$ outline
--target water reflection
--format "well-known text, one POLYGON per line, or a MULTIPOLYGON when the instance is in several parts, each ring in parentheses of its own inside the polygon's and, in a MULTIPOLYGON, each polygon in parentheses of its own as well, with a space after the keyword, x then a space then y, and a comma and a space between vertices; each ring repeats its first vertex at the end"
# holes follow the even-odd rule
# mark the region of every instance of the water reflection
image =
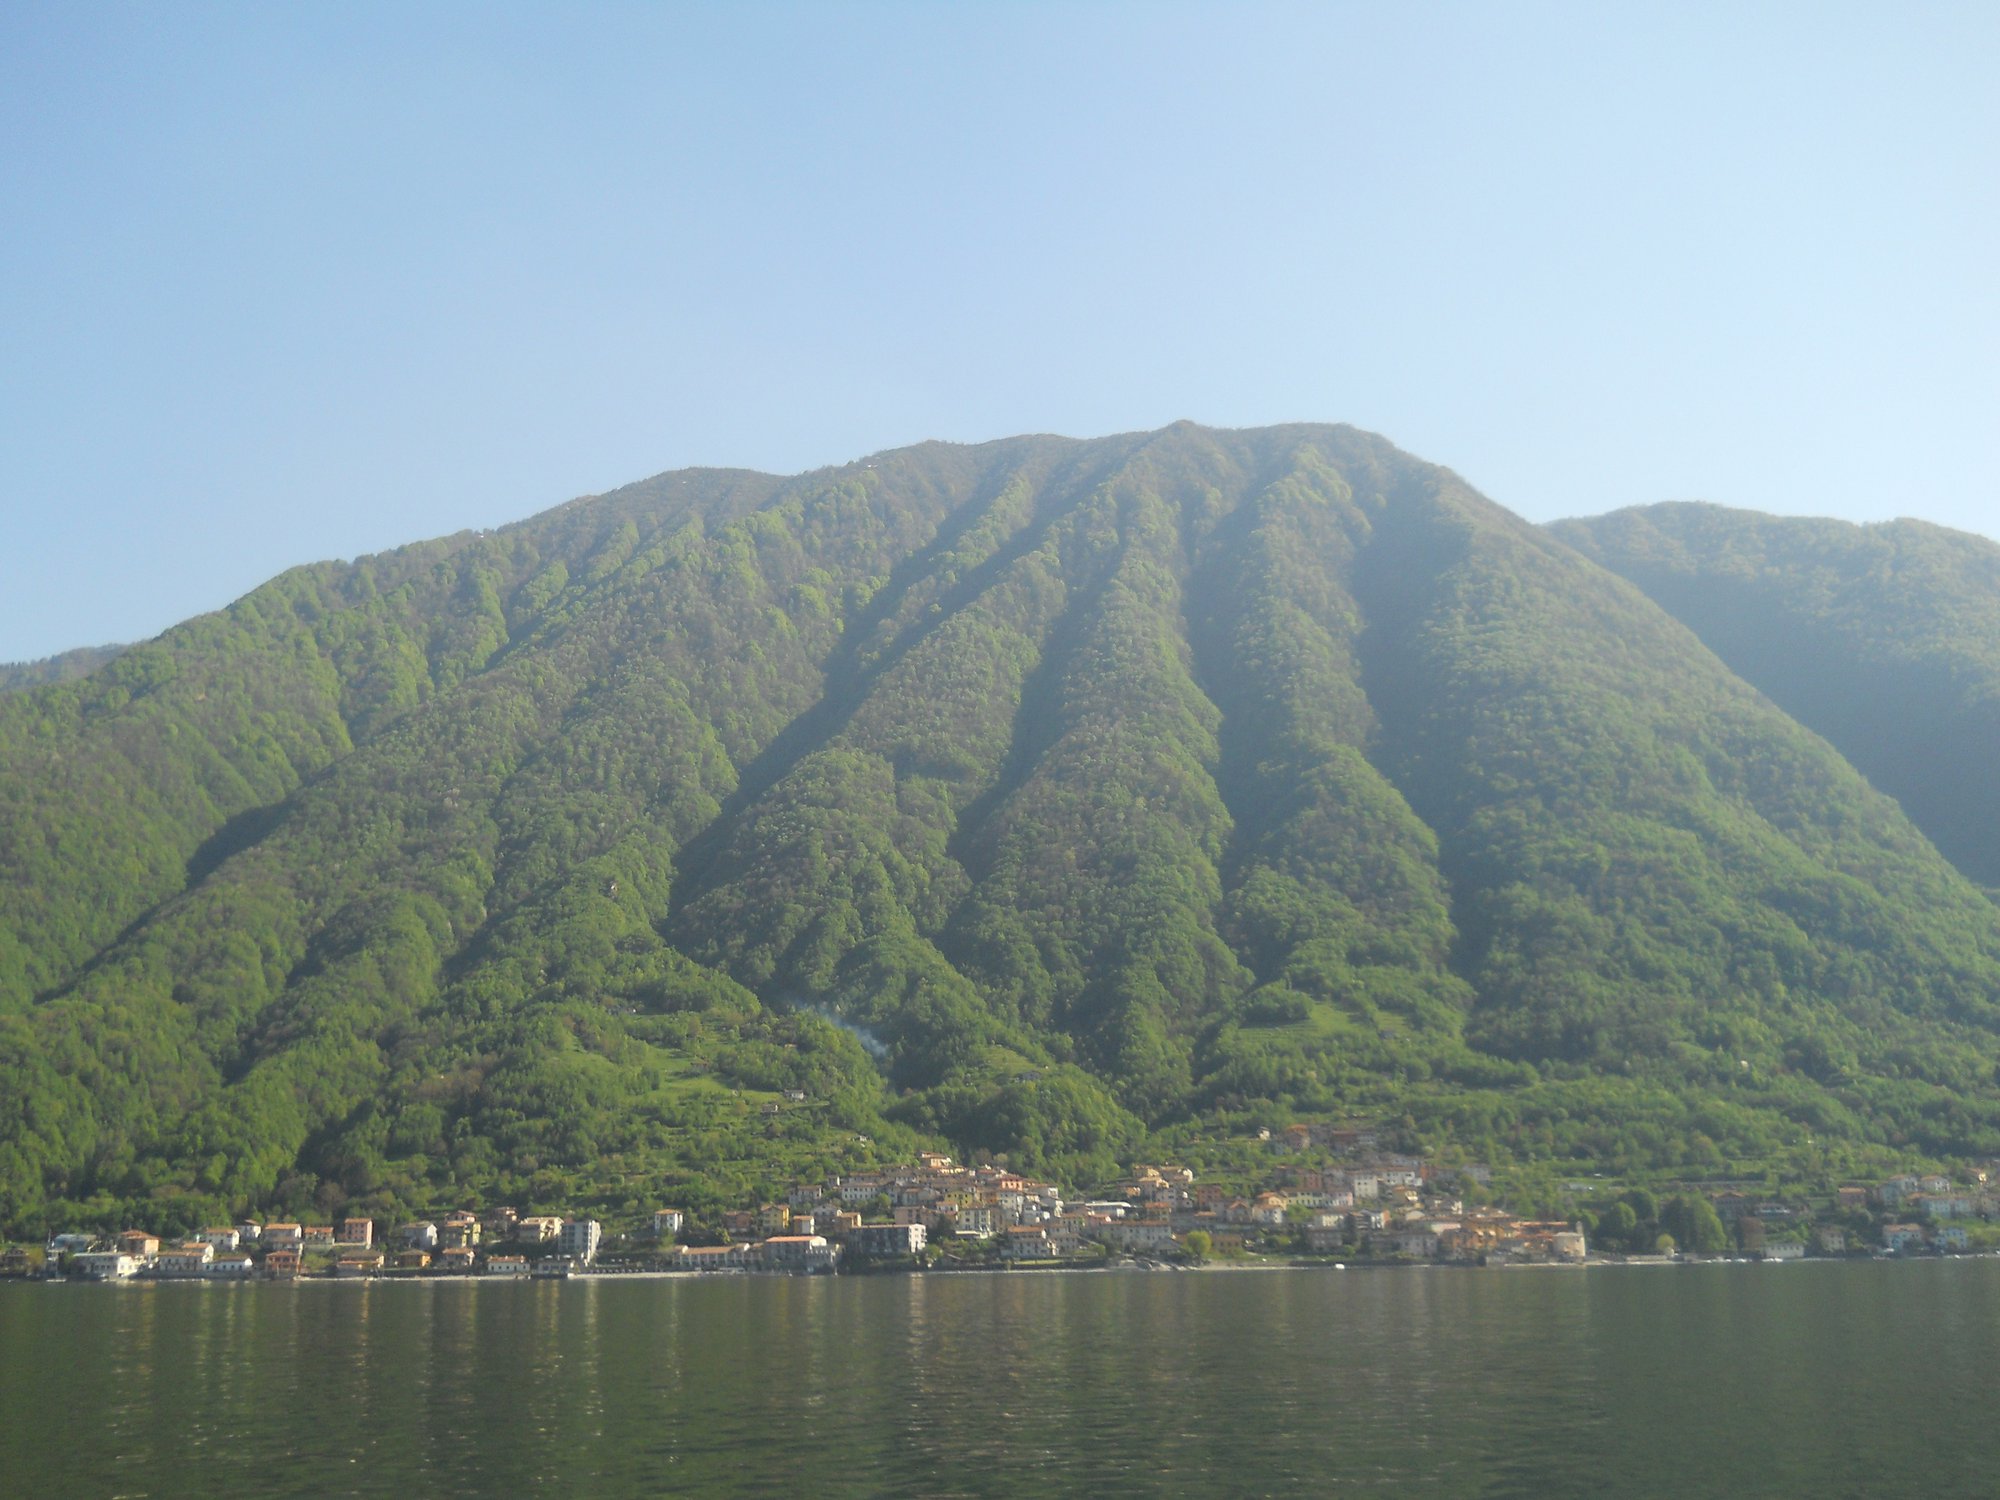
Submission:
POLYGON ((600 1497, 771 1492, 854 1495, 1439 1493, 1470 1496, 1887 1494, 1921 1472, 1926 1495, 1989 1495, 2000 1443, 1983 1410, 1983 1385, 2000 1349, 2000 1263, 1554 1272, 1106 1274, 640 1282, 112 1288, 0 1286, 0 1491, 141 1495, 372 1496, 579 1489, 600 1497))

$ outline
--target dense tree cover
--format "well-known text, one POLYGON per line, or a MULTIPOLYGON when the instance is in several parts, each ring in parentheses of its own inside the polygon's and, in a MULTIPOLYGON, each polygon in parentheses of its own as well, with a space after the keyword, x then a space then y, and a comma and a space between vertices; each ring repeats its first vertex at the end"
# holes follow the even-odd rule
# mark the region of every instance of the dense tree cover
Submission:
POLYGON ((1652 1193, 1642 1188, 1629 1191, 1616 1199, 1587 1207, 1583 1214, 1593 1245, 1609 1251, 1644 1254, 1663 1247, 1662 1236, 1680 1251, 1706 1255, 1723 1254, 1730 1246, 1730 1236, 1709 1199, 1698 1194, 1674 1194, 1662 1202, 1652 1193))
POLYGON ((1695 503, 1633 509, 1554 528, 1567 542, 1631 581, 1688 626, 1736 672, 1841 751, 1874 785, 1893 796, 1947 857, 1988 890, 2000 887, 2000 782, 1993 776, 1994 748, 2000 741, 2000 544, 1912 519, 1864 526, 1835 521, 1773 517, 1695 503))
POLYGON ((121 644, 76 649, 35 661, 0 664, 0 693, 71 680, 87 675, 114 658, 125 649, 121 644))
POLYGON ((294 573, 83 678, 0 700, 0 1222, 19 1228, 80 1214, 175 1224, 234 1210, 406 1209, 456 1199, 632 1208, 668 1197, 699 1210, 936 1142, 1089 1184, 1154 1150, 1238 1171, 1236 1142, 1302 1114, 1384 1119, 1409 1146, 1519 1167, 1586 1160, 1615 1171, 1834 1170, 1914 1156, 2000 1150, 2000 913, 1862 776, 1613 575, 1380 440, 1340 427, 1218 433, 1184 426, 1120 439, 924 446, 785 481, 722 472, 669 475, 505 529, 294 573))

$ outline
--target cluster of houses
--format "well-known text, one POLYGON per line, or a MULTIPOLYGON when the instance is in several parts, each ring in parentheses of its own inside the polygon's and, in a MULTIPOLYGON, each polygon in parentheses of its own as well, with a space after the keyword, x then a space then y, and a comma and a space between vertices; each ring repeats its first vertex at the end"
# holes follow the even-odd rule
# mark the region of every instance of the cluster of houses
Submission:
MULTIPOLYGON (((1070 1200, 1055 1184, 991 1165, 964 1165, 941 1153, 923 1153, 909 1164, 796 1184, 783 1200, 722 1214, 719 1244, 681 1244, 688 1225, 681 1210, 661 1208, 651 1216, 652 1254, 600 1268, 604 1231, 599 1221, 498 1208, 403 1224, 382 1237, 374 1220, 352 1216, 324 1226, 287 1222, 212 1227, 172 1244, 139 1229, 106 1238, 74 1232, 52 1238, 40 1265, 85 1279, 234 1280, 320 1274, 349 1277, 400 1274, 548 1275, 584 1268, 829 1273, 845 1262, 910 1262, 934 1245, 951 1244, 959 1254, 1009 1263, 1050 1262, 1114 1252, 1144 1257, 1278 1245, 1317 1253, 1480 1263, 1582 1261, 1589 1247, 1577 1224, 1526 1219, 1461 1199, 1469 1185, 1491 1181, 1484 1167, 1437 1165, 1383 1148, 1367 1129, 1298 1125, 1263 1135, 1280 1160, 1254 1192, 1201 1182, 1183 1165, 1144 1165, 1087 1201, 1070 1200)), ((1768 1200, 1730 1187, 1708 1193, 1719 1217, 1750 1244, 1749 1228, 1769 1228, 1760 1250, 1770 1260, 1878 1248, 1848 1243, 1855 1214, 1871 1215, 1881 1251, 1899 1254, 1967 1249, 1966 1221, 2000 1214, 1985 1172, 1974 1172, 1970 1188, 1939 1175, 1907 1175, 1839 1189, 1829 1207, 1849 1224, 1827 1223, 1811 1206, 1768 1200)), ((29 1254, 16 1248, 0 1256, 0 1275, 31 1273, 29 1254)))
MULTIPOLYGON (((1975 1185, 1972 1189, 1962 1188, 1943 1175, 1901 1175, 1884 1180, 1868 1191, 1872 1201, 1884 1209, 1905 1211, 1936 1221, 1989 1218, 2000 1212, 2000 1195, 1991 1190, 1986 1169, 1976 1169, 1972 1174, 1975 1185)), ((1841 1189, 1842 1202, 1847 1204, 1855 1189, 1841 1189)))
POLYGON ((942 1153, 921 1153, 914 1163, 793 1186, 784 1201, 767 1203, 754 1210, 727 1211, 722 1217, 723 1233, 734 1240, 754 1234, 819 1236, 860 1254, 911 1254, 922 1250, 934 1237, 958 1235, 989 1239, 1016 1225, 1044 1223, 1061 1214, 1065 1203, 1057 1186, 993 1166, 961 1166, 942 1153))
POLYGON ((1989 1169, 1975 1168, 1968 1187, 1940 1174, 1901 1174, 1871 1185, 1841 1185, 1825 1208, 1851 1223, 1822 1223, 1813 1205, 1768 1198, 1732 1188, 1708 1194, 1720 1220, 1740 1235, 1746 1220, 1787 1237, 1764 1239, 1759 1253, 1767 1260, 1802 1257, 1808 1245, 1825 1255, 1843 1255, 1872 1249, 1897 1256, 1923 1252, 1955 1252, 1969 1249, 1968 1221, 2000 1218, 2000 1194, 1993 1191, 1989 1169), (1864 1214, 1877 1221, 1866 1243, 1849 1225, 1864 1214))
MULTIPOLYGON (((935 1243, 951 1243, 975 1255, 1011 1263, 1056 1261, 1114 1252, 1148 1257, 1180 1253, 1197 1231, 1224 1253, 1281 1232, 1317 1252, 1363 1251, 1428 1259, 1582 1259, 1584 1238, 1568 1224, 1533 1224, 1490 1209, 1467 1212, 1439 1176, 1418 1159, 1378 1153, 1349 1167, 1281 1167, 1279 1185, 1248 1195, 1201 1183, 1185 1166, 1143 1166, 1093 1200, 1069 1201, 1057 1185, 999 1167, 964 1165, 941 1153, 924 1153, 907 1165, 795 1184, 783 1200, 722 1214, 720 1244, 680 1244, 687 1225, 682 1211, 662 1208, 652 1215, 653 1255, 615 1267, 697 1271, 831 1272, 845 1262, 910 1262, 935 1243)), ((389 1274, 560 1274, 597 1265, 605 1234, 597 1221, 496 1208, 404 1224, 381 1237, 373 1220, 351 1217, 329 1225, 248 1223, 212 1229, 169 1247, 149 1232, 131 1230, 104 1244, 87 1234, 56 1236, 45 1263, 91 1280, 291 1278, 307 1272, 353 1278, 389 1274)))
POLYGON ((905 1167, 796 1185, 785 1202, 725 1215, 725 1229, 734 1236, 757 1232, 820 1236, 835 1242, 890 1227, 862 1225, 861 1210, 871 1204, 899 1225, 936 1241, 989 1242, 1004 1262, 1057 1261, 1107 1250, 1142 1256, 1180 1253, 1198 1231, 1212 1250, 1227 1252, 1297 1231, 1315 1253, 1361 1252, 1422 1258, 1494 1261, 1507 1259, 1582 1260, 1588 1251, 1584 1236, 1573 1224, 1526 1221, 1494 1210, 1468 1211, 1450 1187, 1462 1174, 1436 1173, 1421 1159, 1371 1151, 1372 1139, 1357 1131, 1352 1146, 1369 1154, 1351 1166, 1281 1167, 1278 1184, 1250 1195, 1203 1183, 1186 1166, 1136 1166, 1131 1176, 1088 1201, 1066 1201, 1058 1187, 1001 1169, 958 1165, 948 1156, 927 1152, 905 1167))
POLYGON ((374 1275, 388 1268, 403 1272, 436 1271, 463 1274, 527 1275, 545 1263, 556 1268, 589 1267, 595 1262, 604 1239, 602 1224, 595 1219, 523 1214, 510 1206, 479 1213, 459 1209, 435 1221, 427 1220, 404 1224, 395 1231, 389 1250, 371 1258, 343 1254, 334 1266, 334 1275, 374 1275))
MULTIPOLYGON (((62 1233, 48 1241, 41 1272, 101 1281, 140 1279, 291 1279, 312 1272, 340 1277, 369 1277, 386 1274, 564 1275, 596 1265, 605 1238, 597 1219, 523 1214, 509 1207, 478 1214, 465 1210, 400 1226, 380 1242, 372 1219, 347 1218, 335 1225, 245 1224, 208 1229, 184 1242, 166 1245, 152 1233, 132 1229, 106 1239, 87 1233, 62 1233)), ((650 1264, 670 1271, 772 1270, 809 1273, 833 1271, 842 1252, 875 1260, 914 1256, 925 1248, 926 1232, 922 1223, 861 1223, 859 1214, 830 1228, 833 1239, 788 1219, 779 1232, 756 1241, 709 1246, 673 1246, 650 1264)), ((653 1237, 670 1243, 686 1226, 682 1212, 665 1208, 652 1215, 653 1237)), ((0 1258, 0 1275, 32 1273, 27 1251, 15 1248, 0 1258)))
MULTIPOLYGON (((1972 1173, 1974 1187, 1968 1190, 1939 1175, 1901 1175, 1884 1180, 1869 1191, 1873 1202, 1887 1213, 1917 1215, 1921 1222, 1887 1221, 1879 1230, 1883 1248, 1890 1254, 1909 1254, 1920 1250, 1961 1251, 1969 1247, 1965 1220, 1989 1220, 2000 1214, 2000 1194, 1994 1193, 1989 1170, 1979 1168, 1972 1173)), ((1842 1189, 1843 1198, 1852 1190, 1842 1189)))
MULTIPOLYGON (((529 1256, 494 1256, 481 1263, 478 1249, 483 1235, 552 1245, 564 1264, 590 1264, 602 1240, 602 1228, 596 1221, 520 1215, 511 1210, 499 1210, 483 1217, 466 1211, 399 1227, 386 1245, 379 1243, 374 1219, 353 1217, 322 1225, 281 1222, 212 1227, 170 1245, 148 1231, 133 1229, 105 1238, 85 1233, 62 1233, 49 1240, 42 1263, 44 1274, 67 1273, 85 1280, 193 1280, 293 1279, 306 1271, 309 1263, 335 1276, 370 1276, 389 1271, 531 1271, 529 1256)), ((28 1274, 27 1252, 17 1249, 0 1258, 0 1274, 28 1274)))
MULTIPOLYGON (((318 1246, 337 1251, 368 1247, 374 1240, 373 1220, 348 1218, 335 1225, 304 1225, 292 1222, 244 1223, 206 1228, 183 1240, 167 1243, 151 1232, 132 1228, 109 1238, 75 1232, 56 1235, 47 1244, 43 1267, 51 1275, 61 1266, 84 1280, 115 1281, 142 1277, 163 1280, 242 1280, 260 1276, 282 1278, 298 1275, 307 1252, 318 1246)), ((25 1264, 25 1251, 9 1252, 25 1264)), ((0 1261, 0 1274, 12 1268, 0 1261)))
POLYGON ((1135 1205, 1127 1233, 1163 1224, 1176 1242, 1199 1230, 1215 1250, 1232 1250, 1288 1225, 1297 1228, 1307 1250, 1317 1254, 1364 1253, 1368 1255, 1483 1263, 1584 1260, 1588 1246, 1582 1230, 1567 1221, 1529 1221, 1496 1209, 1466 1207, 1459 1184, 1484 1177, 1484 1168, 1442 1169, 1415 1157, 1368 1150, 1372 1143, 1358 1131, 1362 1161, 1337 1165, 1288 1165, 1279 1169, 1274 1185, 1250 1195, 1231 1194, 1214 1185, 1194 1183, 1185 1169, 1140 1169, 1116 1193, 1135 1205))

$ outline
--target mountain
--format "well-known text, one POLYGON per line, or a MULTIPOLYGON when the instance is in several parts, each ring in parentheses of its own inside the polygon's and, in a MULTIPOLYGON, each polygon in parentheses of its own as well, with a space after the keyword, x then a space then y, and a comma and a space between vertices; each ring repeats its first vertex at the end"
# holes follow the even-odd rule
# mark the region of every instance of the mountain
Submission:
POLYGON ((115 657, 125 648, 119 644, 76 649, 32 662, 0 663, 0 693, 47 684, 67 681, 86 675, 115 657))
POLYGON ((1256 1129, 1306 1114, 1381 1119, 1413 1145, 1490 1159, 1526 1185, 1577 1161, 1622 1171, 1825 1173, 1867 1163, 2000 1150, 2000 912, 1890 798, 1630 582, 1381 439, 1341 426, 1218 432, 1183 423, 1154 434, 915 447, 793 478, 692 470, 566 505, 516 526, 295 571, 74 681, 0 699, 0 1221, 17 1227, 80 1215, 164 1223, 241 1209, 402 1208, 452 1199, 701 1207, 938 1141, 1090 1183, 1143 1150, 1225 1162, 1256 1129))
POLYGON ((1829 520, 1787 519, 1705 505, 1677 504, 1630 510, 1555 527, 1564 540, 1637 585, 1695 632, 1729 667, 1831 743, 1879 788, 1893 796, 1936 846, 1972 879, 1990 889, 2000 887, 2000 780, 1994 776, 1995 747, 2000 745, 2000 544, 1912 519, 1864 526, 1829 520))

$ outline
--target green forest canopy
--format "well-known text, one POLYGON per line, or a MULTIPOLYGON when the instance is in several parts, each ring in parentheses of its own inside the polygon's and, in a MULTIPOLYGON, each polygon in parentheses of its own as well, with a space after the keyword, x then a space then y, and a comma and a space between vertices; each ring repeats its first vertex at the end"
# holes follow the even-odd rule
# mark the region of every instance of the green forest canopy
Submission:
MULTIPOLYGON (((2000 1153, 2000 917, 1972 862, 1858 771, 1833 730, 1789 714, 1704 644, 1714 625, 1580 530, 1539 531, 1376 437, 1338 426, 1219 432, 1182 424, 1155 434, 916 447, 788 480, 724 470, 671 474, 502 529, 294 571, 83 676, 0 698, 0 1226, 468 1201, 704 1207, 940 1143, 1089 1185, 1144 1151, 1220 1161, 1248 1131, 1302 1117, 1378 1118, 1424 1149, 1533 1170, 1569 1161, 1624 1175, 1762 1170, 1812 1177, 1905 1160, 2000 1153)), ((1917 657, 1996 659, 1992 582, 1907 648, 1917 657)), ((1840 606, 1862 623, 1797 638, 1866 679, 1864 597, 1840 606)))

